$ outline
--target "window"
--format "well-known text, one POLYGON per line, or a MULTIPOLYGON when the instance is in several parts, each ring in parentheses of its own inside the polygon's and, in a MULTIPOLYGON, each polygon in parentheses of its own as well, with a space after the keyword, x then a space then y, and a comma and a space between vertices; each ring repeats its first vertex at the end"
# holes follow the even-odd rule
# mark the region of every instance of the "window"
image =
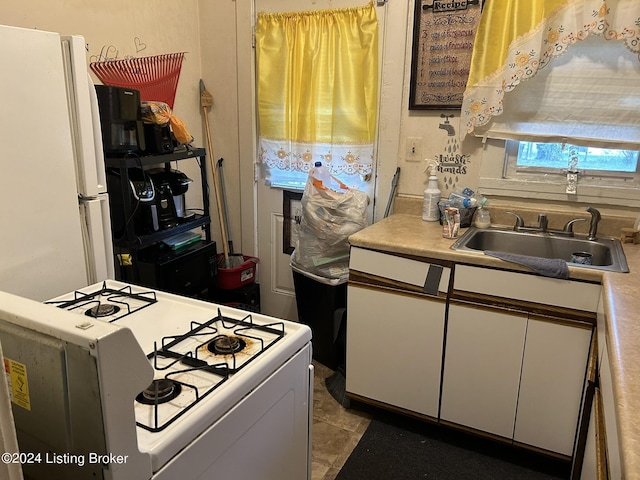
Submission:
POLYGON ((536 2, 536 7, 527 12, 519 8, 517 0, 506 0, 498 2, 487 2, 477 34, 472 65, 461 113, 461 128, 483 139, 483 148, 479 187, 483 194, 502 197, 638 208, 640 204, 640 178, 637 152, 640 148, 640 91, 639 32, 640 4, 637 0, 561 2, 536 2), (544 8, 551 3, 557 4, 557 8, 544 8))
POLYGON ((631 179, 637 171, 639 151, 579 146, 557 143, 518 142, 518 152, 515 161, 515 170, 528 169, 534 169, 551 173, 556 172, 566 173, 568 171, 605 175, 624 176, 631 179))
POLYGON ((514 141, 504 141, 496 139, 487 139, 482 156, 480 173, 479 188, 482 193, 489 196, 535 199, 552 201, 590 203, 624 207, 640 207, 640 152, 633 150, 621 150, 593 147, 586 147, 557 143, 514 141))

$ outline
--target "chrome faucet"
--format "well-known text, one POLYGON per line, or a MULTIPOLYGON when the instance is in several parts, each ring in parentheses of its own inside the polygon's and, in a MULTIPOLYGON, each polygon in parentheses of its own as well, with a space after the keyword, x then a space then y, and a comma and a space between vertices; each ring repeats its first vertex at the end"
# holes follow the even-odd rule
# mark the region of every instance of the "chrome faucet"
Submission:
POLYGON ((558 233, 572 237, 574 236, 573 228, 573 224, 577 222, 586 221, 586 219, 584 218, 574 218, 566 223, 562 231, 563 232, 558 232, 558 233))
POLYGON ((538 221, 539 225, 536 227, 529 227, 525 226, 523 218, 518 214, 514 212, 509 211, 505 213, 507 213, 516 216, 516 222, 513 228, 514 231, 519 232, 539 232, 546 233, 548 228, 548 219, 546 213, 542 213, 538 214, 538 221))
POLYGON ((513 228, 514 231, 520 231, 523 227, 524 229, 524 221, 522 217, 518 214, 514 212, 508 211, 505 213, 509 214, 514 215, 516 219, 516 222, 513 228))
POLYGON ((591 219, 589 231, 587 239, 593 241, 597 239, 597 232, 598 224, 601 218, 601 214, 598 210, 591 206, 586 209, 591 215, 591 219))
POLYGON ((574 223, 587 220, 583 218, 576 218, 569 221, 565 224, 562 230, 548 229, 548 218, 546 213, 542 213, 538 214, 538 226, 533 226, 529 227, 525 225, 523 218, 517 213, 508 211, 507 213, 516 216, 516 221, 513 230, 517 232, 534 232, 573 237, 574 235, 573 227, 574 223))
POLYGON ((539 229, 542 233, 547 232, 548 226, 548 219, 546 213, 539 213, 538 216, 539 229))

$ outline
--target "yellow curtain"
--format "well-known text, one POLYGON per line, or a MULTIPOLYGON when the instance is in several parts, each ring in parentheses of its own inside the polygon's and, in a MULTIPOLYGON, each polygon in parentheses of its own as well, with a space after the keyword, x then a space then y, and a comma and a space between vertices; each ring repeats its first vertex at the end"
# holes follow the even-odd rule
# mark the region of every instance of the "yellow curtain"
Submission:
POLYGON ((376 126, 378 86, 378 25, 373 2, 363 7, 287 13, 259 14, 256 27, 257 90, 259 125, 259 160, 265 168, 267 180, 276 185, 279 171, 286 177, 293 173, 304 179, 315 161, 322 161, 334 175, 364 175, 371 171, 376 126))
POLYGON ((486 2, 476 36, 467 87, 464 96, 461 115, 461 133, 462 137, 490 123, 493 117, 504 114, 504 96, 523 82, 533 77, 554 59, 564 54, 571 45, 596 35, 608 40, 619 40, 631 52, 640 55, 640 0, 494 0, 486 2))

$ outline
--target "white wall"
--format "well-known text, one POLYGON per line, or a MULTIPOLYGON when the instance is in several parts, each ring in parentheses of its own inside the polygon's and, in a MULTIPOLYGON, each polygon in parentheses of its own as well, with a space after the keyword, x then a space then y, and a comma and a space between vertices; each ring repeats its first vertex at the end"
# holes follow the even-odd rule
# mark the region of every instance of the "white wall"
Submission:
MULTIPOLYGON (((231 237, 244 253, 253 251, 253 173, 255 122, 252 109, 253 81, 252 48, 253 0, 181 1, 158 0, 114 1, 48 0, 5 0, 0 11, 0 23, 85 36, 88 45, 87 60, 148 56, 181 51, 186 52, 173 112, 184 121, 195 139, 194 145, 206 147, 199 98, 199 79, 203 80, 214 101, 209 118, 211 124, 213 160, 224 158, 223 169, 232 229, 231 237)), ((388 2, 383 13, 389 26, 383 45, 383 69, 379 147, 378 211, 383 212, 389 192, 391 178, 397 165, 401 168, 398 194, 420 195, 426 184, 423 162, 406 162, 403 154, 407 137, 423 138, 421 158, 431 158, 447 151, 452 138, 439 128, 442 113, 455 115, 451 121, 457 130, 459 111, 409 111, 408 104, 413 15, 413 2, 388 2)), ((471 158, 466 175, 446 176, 447 180, 456 181, 474 188, 477 184, 479 159, 471 158)), ((197 206, 199 189, 193 185, 187 197, 188 206, 197 206)), ((219 240, 215 200, 211 194, 214 239, 219 240)), ((195 180, 198 172, 186 170, 195 180)))
MULTIPOLYGON (((184 121, 194 139, 193 145, 207 148, 201 113, 199 83, 201 78, 214 101, 209 116, 212 139, 212 160, 224 158, 223 168, 234 242, 241 243, 241 203, 251 203, 252 191, 241 193, 240 188, 239 133, 242 129, 238 119, 239 104, 245 104, 250 91, 238 95, 237 86, 238 81, 246 87, 248 78, 238 79, 236 64, 236 21, 246 26, 246 17, 250 16, 250 0, 219 0, 213 1, 185 0, 176 1, 164 0, 90 0, 4 0, 0 12, 0 24, 54 31, 63 34, 79 34, 85 37, 88 47, 87 60, 122 58, 129 56, 140 57, 186 51, 174 105, 174 114, 184 121)), ((199 185, 190 187, 187 197, 187 206, 196 208, 201 206, 199 185)), ((220 241, 213 190, 211 194, 212 232, 215 240, 220 241)), ((184 162, 179 166, 197 182, 198 170, 184 162)), ((251 32, 249 28, 243 35, 243 49, 251 48, 251 32)), ((252 218, 250 214, 243 221, 248 232, 252 231, 252 218)), ((251 168, 252 158, 246 156, 243 160, 251 168)))
POLYGON ((182 119, 194 136, 200 135, 199 95, 197 81, 200 76, 201 58, 198 4, 197 0, 184 0, 179 2, 167 0, 138 0, 134 2, 121 0, 87 2, 79 0, 48 1, 44 0, 4 0, 0 15, 0 23, 8 25, 58 32, 65 35, 78 34, 85 36, 87 44, 87 61, 123 58, 130 56, 138 57, 177 52, 186 52, 173 112, 182 119))
MULTIPOLYGON (((253 51, 252 46, 253 0, 138 0, 134 2, 122 0, 56 0, 4 0, 0 15, 0 23, 59 32, 65 34, 79 33, 85 36, 88 45, 87 60, 101 54, 114 57, 155 55, 180 51, 186 52, 173 112, 184 121, 195 138, 194 145, 206 147, 199 97, 199 81, 201 77, 214 100, 210 115, 214 159, 224 158, 224 173, 234 244, 245 253, 253 252, 253 168, 255 141, 255 121, 253 111, 253 51)), ((401 168, 398 194, 420 197, 426 185, 423 162, 406 161, 405 148, 408 137, 422 138, 422 150, 417 156, 422 159, 449 153, 459 134, 459 110, 408 110, 413 34, 413 3, 390 0, 384 8, 387 32, 382 45, 381 113, 378 137, 379 175, 377 192, 378 211, 383 212, 389 194, 391 178, 397 166, 401 168), (443 121, 440 114, 455 115, 450 121, 456 131, 456 137, 450 137, 439 126, 443 121)), ((456 186, 477 188, 483 151, 479 140, 472 138, 465 141, 464 150, 456 150, 465 156, 464 173, 439 173, 443 193, 456 186)), ((211 195, 214 239, 219 240, 215 202, 211 195)), ((194 205, 199 189, 192 187, 187 201, 194 205)))
POLYGON ((396 25, 391 26, 393 34, 388 37, 391 42, 404 42, 404 57, 401 105, 400 132, 397 151, 397 166, 401 168, 398 193, 404 195, 421 195, 427 184, 424 159, 432 160, 441 155, 451 156, 458 155, 465 155, 457 172, 438 172, 440 187, 444 194, 454 188, 467 186, 473 189, 477 188, 481 157, 481 143, 474 138, 468 138, 462 147, 458 141, 460 117, 460 110, 409 110, 409 93, 411 77, 411 62, 413 46, 413 33, 414 11, 413 2, 408 2, 404 15, 396 20, 396 25), (417 156, 419 161, 407 160, 407 141, 410 137, 423 140, 418 144, 422 147, 417 156), (455 131, 455 136, 449 136, 447 130, 439 127, 446 121, 440 115, 454 116, 447 119, 455 131), (406 31, 406 35, 399 34, 406 31))
MULTIPOLYGON (((87 44, 87 63, 94 61, 149 56, 186 51, 183 63, 174 105, 174 114, 184 121, 188 129, 195 139, 194 146, 204 146, 200 103, 199 80, 202 76, 201 69, 202 56, 200 43, 199 4, 198 0, 171 1, 167 0, 138 0, 134 2, 122 0, 98 1, 64 0, 60 1, 36 0, 4 0, 0 13, 0 24, 10 25, 33 29, 53 31, 64 35, 77 34, 84 36, 87 44)), ((180 166, 196 183, 188 193, 186 206, 196 208, 203 206, 200 199, 199 174, 194 162, 183 162, 180 166)), ((95 83, 101 82, 92 73, 95 83)))

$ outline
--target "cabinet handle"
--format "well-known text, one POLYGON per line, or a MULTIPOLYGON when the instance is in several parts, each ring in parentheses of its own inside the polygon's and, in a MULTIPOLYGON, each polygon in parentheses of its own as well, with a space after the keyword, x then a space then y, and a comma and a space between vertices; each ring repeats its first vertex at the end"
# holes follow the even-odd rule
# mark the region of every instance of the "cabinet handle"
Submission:
POLYGON ((431 264, 429 267, 423 288, 423 292, 430 295, 438 295, 440 282, 443 272, 443 266, 435 264, 431 264))

